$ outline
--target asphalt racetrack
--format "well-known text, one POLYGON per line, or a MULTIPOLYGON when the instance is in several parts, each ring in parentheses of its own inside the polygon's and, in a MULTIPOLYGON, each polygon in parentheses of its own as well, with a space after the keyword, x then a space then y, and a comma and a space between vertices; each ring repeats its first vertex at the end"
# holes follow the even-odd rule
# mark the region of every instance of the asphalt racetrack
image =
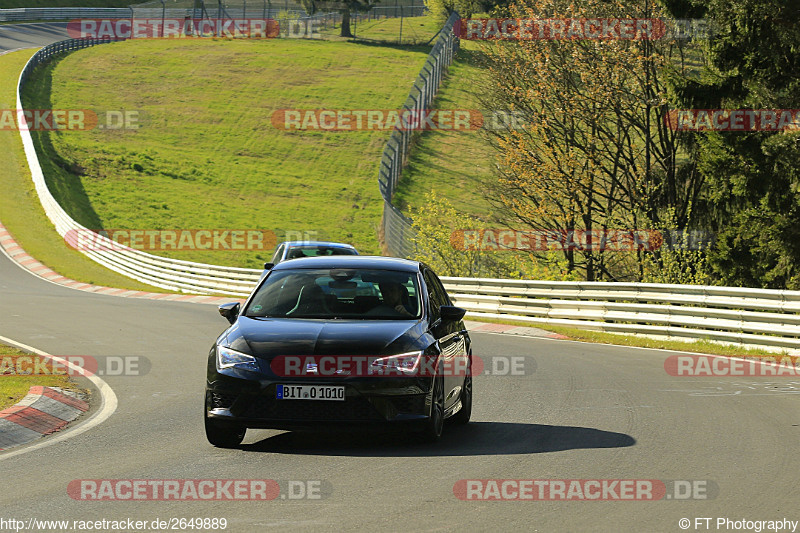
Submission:
POLYGON ((723 517, 740 520, 798 519, 798 469, 797 442, 800 435, 800 387, 792 377, 700 379, 668 376, 663 367, 667 352, 481 333, 473 333, 476 356, 525 357, 522 375, 476 375, 473 422, 462 428, 447 427, 438 445, 418 444, 400 435, 350 434, 336 435, 250 430, 240 450, 215 449, 206 442, 201 415, 206 353, 226 324, 213 306, 98 295, 58 286, 35 277, 1 256, 0 261, 0 334, 56 355, 141 356, 152 364, 146 375, 104 377, 118 398, 117 411, 100 425, 47 447, 48 436, 27 453, 0 452, 3 483, 0 505, 5 517, 61 520, 227 518, 229 531, 350 529, 394 531, 497 530, 566 531, 679 531, 680 518, 723 517), (706 499, 661 499, 657 501, 463 501, 453 492, 459 481, 488 479, 577 480, 646 480, 704 482, 706 499), (279 481, 282 496, 269 501, 86 501, 69 496, 70 481, 99 479, 265 479, 279 481), (287 482, 316 482, 316 498, 290 499, 287 492, 287 482))

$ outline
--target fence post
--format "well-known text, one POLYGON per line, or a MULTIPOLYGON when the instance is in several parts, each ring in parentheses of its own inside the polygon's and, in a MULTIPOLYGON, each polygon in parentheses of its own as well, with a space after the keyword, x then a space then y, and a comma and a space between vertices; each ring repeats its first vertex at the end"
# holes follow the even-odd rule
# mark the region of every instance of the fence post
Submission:
POLYGON ((402 44, 402 39, 403 19, 403 8, 404 7, 400 6, 400 22, 399 39, 399 43, 397 44, 402 44))

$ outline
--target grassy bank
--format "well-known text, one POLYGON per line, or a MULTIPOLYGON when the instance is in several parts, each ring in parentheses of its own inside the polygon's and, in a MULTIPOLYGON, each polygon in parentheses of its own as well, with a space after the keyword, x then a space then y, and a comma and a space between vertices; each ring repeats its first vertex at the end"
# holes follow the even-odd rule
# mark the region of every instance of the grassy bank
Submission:
MULTIPOLYGON (((26 89, 25 106, 32 108, 79 109, 106 110, 132 110, 139 113, 138 129, 99 129, 33 134, 50 188, 72 217, 91 228, 162 229, 182 228, 263 229, 275 232, 277 239, 298 234, 352 243, 364 253, 379 253, 376 232, 382 209, 376 181, 378 160, 389 131, 283 131, 270 123, 274 111, 282 109, 397 109, 426 58, 426 49, 405 49, 362 43, 301 40, 139 41, 104 45, 72 53, 40 69, 26 89)), ((271 256, 271 251, 193 251, 157 252, 174 258, 256 268, 271 256)))
MULTIPOLYGON (((154 290, 148 286, 115 273, 97 264, 79 252, 68 247, 45 215, 35 191, 25 157, 19 133, 11 130, 0 130, 0 152, 4 162, 0 167, 0 182, 3 192, 0 196, 0 220, 27 252, 49 267, 65 276, 88 283, 138 290, 154 290)), ((20 71, 35 50, 24 50, 0 56, 0 109, 12 109, 16 107, 16 84, 20 71)))
MULTIPOLYGON (((483 184, 492 178, 496 153, 489 145, 484 133, 479 130, 457 131, 423 131, 418 136, 407 167, 404 171, 393 203, 405 211, 424 205, 426 194, 432 190, 438 191, 449 199, 460 211, 475 216, 478 220, 487 218, 491 208, 482 195, 483 184)), ((462 40, 460 50, 440 88, 435 105, 436 109, 481 110, 474 93, 475 83, 485 74, 479 65, 481 54, 477 45, 473 42, 462 40)))

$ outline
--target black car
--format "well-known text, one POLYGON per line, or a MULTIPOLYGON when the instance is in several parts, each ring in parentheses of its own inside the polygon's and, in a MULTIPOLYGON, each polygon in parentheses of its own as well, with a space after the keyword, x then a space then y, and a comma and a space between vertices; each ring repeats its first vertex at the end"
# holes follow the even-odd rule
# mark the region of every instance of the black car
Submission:
POLYGON ((454 306, 436 274, 423 263, 394 258, 359 256, 333 256, 296 259, 275 265, 242 306, 238 303, 221 305, 219 311, 232 325, 219 336, 209 355, 205 401, 205 430, 210 443, 221 448, 240 445, 247 428, 296 429, 345 428, 351 426, 371 426, 409 430, 432 442, 440 437, 445 419, 467 424, 472 411, 471 342, 462 320, 466 310, 454 306))

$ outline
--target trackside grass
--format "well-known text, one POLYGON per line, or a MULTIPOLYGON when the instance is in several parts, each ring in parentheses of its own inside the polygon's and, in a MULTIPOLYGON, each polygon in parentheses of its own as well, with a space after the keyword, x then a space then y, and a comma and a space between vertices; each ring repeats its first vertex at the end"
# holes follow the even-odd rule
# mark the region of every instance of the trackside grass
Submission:
MULTIPOLYGON (((0 220, 28 253, 54 270, 67 277, 88 283, 137 290, 153 290, 163 292, 118 274, 99 265, 66 245, 44 213, 32 182, 18 131, 0 130, 0 151, 2 155, 0 167, 0 220)), ((24 50, 0 56, 0 109, 14 109, 16 105, 16 84, 20 71, 35 50, 24 50)))
MULTIPOLYGON (((382 207, 377 185, 378 160, 390 131, 284 131, 271 124, 273 112, 282 109, 397 109, 402 103, 427 54, 427 48, 396 48, 366 43, 276 39, 267 41, 202 39, 173 41, 143 40, 102 45, 72 53, 38 70, 26 89, 25 104, 27 108, 80 109, 134 111, 139 113, 138 129, 94 129, 85 131, 33 132, 50 188, 73 218, 90 228, 165 229, 263 229, 273 231, 277 239, 299 235, 352 243, 363 253, 380 253, 376 236, 382 207)), ((257 268, 271 257, 272 248, 260 251, 155 251, 160 255, 210 263, 257 268)))
POLYGON ((35 386, 59 387, 63 389, 72 389, 76 388, 67 375, 63 375, 66 370, 55 368, 51 365, 41 363, 36 366, 36 360, 39 356, 28 354, 6 345, 0 344, 0 411, 16 403, 25 397, 30 387, 35 386), (28 372, 31 375, 23 375, 28 372))

